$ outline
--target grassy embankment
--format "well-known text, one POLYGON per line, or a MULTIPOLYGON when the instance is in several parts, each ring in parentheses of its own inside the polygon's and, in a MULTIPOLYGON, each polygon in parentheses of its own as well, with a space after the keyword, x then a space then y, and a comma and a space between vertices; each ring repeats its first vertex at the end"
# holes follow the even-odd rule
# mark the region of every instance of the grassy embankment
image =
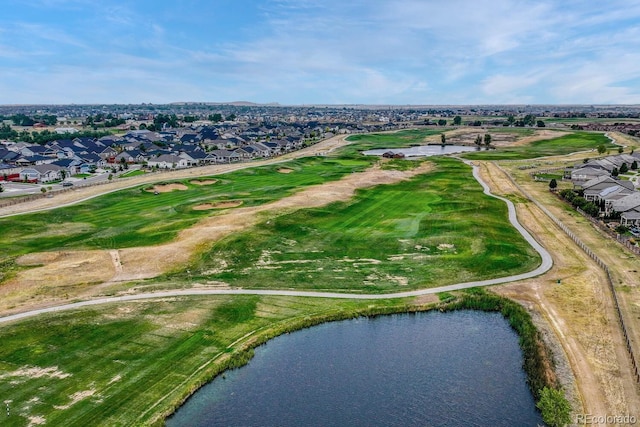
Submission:
MULTIPOLYGON (((241 366, 252 357, 254 347, 277 335, 327 321, 351 318, 362 315, 374 315, 428 310, 435 305, 415 305, 408 301, 343 301, 301 298, 242 296, 196 298, 189 297, 160 301, 130 302, 118 307, 106 306, 95 309, 49 315, 1 328, 0 366, 8 372, 0 375, 0 400, 9 401, 10 413, 2 425, 22 426, 41 417, 50 425, 80 426, 91 425, 99 426, 160 424, 193 390, 225 369, 241 366)), ((555 386, 555 379, 549 375, 548 355, 523 308, 508 300, 477 290, 458 294, 444 305, 436 305, 443 310, 474 309, 502 312, 519 335, 524 357, 524 364, 533 392, 545 386, 555 386)))

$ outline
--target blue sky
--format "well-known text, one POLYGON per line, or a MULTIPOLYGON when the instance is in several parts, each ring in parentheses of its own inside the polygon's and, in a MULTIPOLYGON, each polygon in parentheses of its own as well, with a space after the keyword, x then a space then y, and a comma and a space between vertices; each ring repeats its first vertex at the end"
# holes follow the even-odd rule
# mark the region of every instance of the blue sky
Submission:
POLYGON ((640 103, 640 0, 579 1, 575 0, 532 1, 518 0, 176 0, 0 0, 0 104, 69 103, 163 103, 185 101, 228 102, 232 101, 277 102, 284 104, 621 104, 640 103))

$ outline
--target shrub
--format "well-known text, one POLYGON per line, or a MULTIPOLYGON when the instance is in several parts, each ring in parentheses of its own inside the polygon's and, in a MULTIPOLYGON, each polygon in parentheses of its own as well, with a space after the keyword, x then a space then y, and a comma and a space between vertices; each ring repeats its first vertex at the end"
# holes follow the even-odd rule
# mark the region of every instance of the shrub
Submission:
POLYGON ((540 392, 540 399, 536 405, 542 414, 543 421, 550 426, 555 427, 564 426, 567 424, 571 423, 571 406, 561 390, 545 387, 540 392))

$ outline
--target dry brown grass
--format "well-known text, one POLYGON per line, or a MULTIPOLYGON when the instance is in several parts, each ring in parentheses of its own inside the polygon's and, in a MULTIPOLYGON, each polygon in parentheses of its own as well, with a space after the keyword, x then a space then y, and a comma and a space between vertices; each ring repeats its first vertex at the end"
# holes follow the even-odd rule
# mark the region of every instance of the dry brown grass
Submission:
POLYGON ((235 201, 227 201, 212 203, 207 203, 198 205, 193 207, 193 210, 204 210, 219 209, 232 208, 240 206, 244 203, 240 199, 235 201))
POLYGON ((194 185, 210 185, 214 184, 218 182, 219 181, 214 179, 212 180, 191 180, 190 183, 194 185))
POLYGON ((144 190, 148 192, 153 192, 164 193, 174 191, 185 191, 189 188, 185 185, 180 183, 173 183, 169 184, 158 184, 149 189, 144 190))
MULTIPOLYGON (((576 383, 584 410, 589 413, 636 413, 639 407, 639 398, 636 385, 632 378, 630 364, 625 349, 622 335, 616 319, 604 272, 588 257, 532 203, 518 203, 517 207, 519 219, 553 255, 555 267, 546 274, 534 279, 494 288, 497 292, 521 301, 525 301, 542 315, 552 327, 560 341, 575 375, 576 383)), ((515 187, 507 180, 500 177, 501 172, 491 164, 484 164, 483 175, 489 177, 488 182, 497 193, 512 193, 515 187)), ((548 191, 542 183, 533 184, 530 194, 536 198, 548 195, 548 191)), ((607 247, 603 243, 589 240, 588 244, 607 247)))

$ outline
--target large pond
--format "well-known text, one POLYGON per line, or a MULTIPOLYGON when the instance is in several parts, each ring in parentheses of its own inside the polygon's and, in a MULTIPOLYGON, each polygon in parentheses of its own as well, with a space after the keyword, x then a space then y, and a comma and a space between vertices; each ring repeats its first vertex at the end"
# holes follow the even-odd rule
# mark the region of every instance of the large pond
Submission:
POLYGON ((485 148, 474 146, 448 145, 425 145, 421 146, 416 146, 408 148, 380 149, 368 150, 363 152, 364 155, 375 155, 382 156, 385 152, 399 153, 403 154, 407 157, 420 157, 440 155, 460 153, 464 152, 479 151, 483 150, 485 148))
POLYGON ((255 356, 248 365, 219 377, 198 391, 167 422, 167 426, 458 426, 534 426, 543 424, 526 383, 517 336, 500 314, 469 311, 447 313, 431 312, 333 322, 278 337, 257 349, 255 356))

